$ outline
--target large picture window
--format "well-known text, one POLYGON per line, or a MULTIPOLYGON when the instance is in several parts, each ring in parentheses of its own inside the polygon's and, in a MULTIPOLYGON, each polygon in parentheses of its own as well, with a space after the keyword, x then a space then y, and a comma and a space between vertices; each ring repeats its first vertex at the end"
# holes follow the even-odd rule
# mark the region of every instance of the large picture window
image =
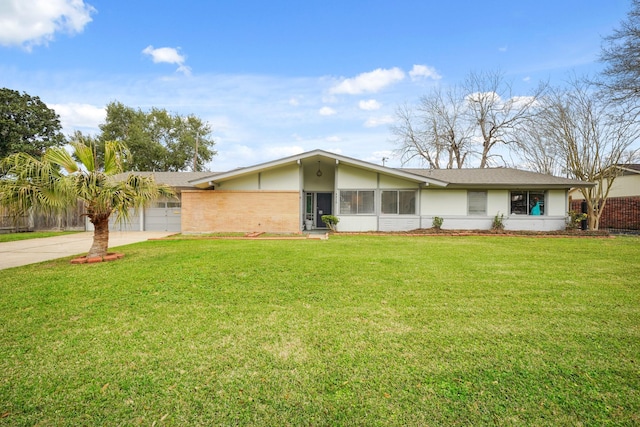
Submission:
POLYGON ((511 214, 518 215, 545 215, 545 195, 544 191, 536 190, 538 191, 511 191, 511 214))
POLYGON ((416 202, 416 192, 412 190, 386 190, 381 192, 381 214, 391 214, 412 215, 416 213, 415 200, 416 202))
POLYGON ((340 193, 340 214, 375 214, 374 197, 374 190, 342 190, 340 193))
POLYGON ((487 191, 468 191, 468 215, 487 215, 487 191))

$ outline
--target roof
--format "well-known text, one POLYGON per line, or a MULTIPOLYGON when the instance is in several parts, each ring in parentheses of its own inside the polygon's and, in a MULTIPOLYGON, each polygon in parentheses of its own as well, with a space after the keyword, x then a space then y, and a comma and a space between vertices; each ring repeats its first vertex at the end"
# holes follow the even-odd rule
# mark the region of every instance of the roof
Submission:
POLYGON ((114 175, 115 180, 119 180, 123 179, 130 174, 133 174, 141 176, 154 176, 155 181, 158 183, 167 185, 176 188, 191 188, 195 187, 190 182, 190 181, 210 176, 214 173, 212 172, 148 172, 130 171, 132 172, 126 172, 114 175))
POLYGON ((618 164, 617 166, 619 169, 623 171, 623 175, 632 174, 640 174, 640 164, 618 164))
MULTIPOLYGON (((155 176, 156 181, 176 188, 208 188, 221 182, 292 164, 315 165, 320 161, 324 164, 345 164, 367 170, 377 172, 419 183, 425 186, 436 188, 471 188, 536 189, 589 187, 595 184, 582 181, 511 168, 453 169, 430 169, 396 168, 387 167, 321 150, 315 150, 303 153, 247 167, 224 172, 133 172, 144 176, 151 175, 155 176)), ((126 176, 126 174, 120 174, 115 177, 126 176)))
POLYGON ((578 180, 559 177, 535 172, 527 171, 511 168, 477 168, 473 169, 401 169, 414 174, 430 177, 448 183, 447 188, 495 188, 499 187, 504 188, 560 188, 583 187, 592 186, 593 184, 578 180))
POLYGON ((414 174, 398 169, 382 166, 330 152, 317 149, 315 150, 248 167, 235 169, 230 171, 216 174, 212 173, 208 176, 190 181, 191 184, 200 188, 206 188, 217 183, 247 175, 295 163, 302 164, 316 164, 317 161, 330 161, 336 164, 342 163, 368 170, 384 173, 427 185, 446 186, 446 183, 430 177, 414 174))

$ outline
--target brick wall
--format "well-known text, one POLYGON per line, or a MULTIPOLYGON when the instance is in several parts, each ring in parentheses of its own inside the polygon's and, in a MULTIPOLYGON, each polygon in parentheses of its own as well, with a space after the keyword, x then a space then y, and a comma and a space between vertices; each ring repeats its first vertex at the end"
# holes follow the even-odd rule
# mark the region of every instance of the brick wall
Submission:
POLYGON ((242 232, 267 232, 286 233, 299 232, 301 223, 300 208, 300 193, 296 191, 238 191, 184 190, 182 194, 182 233, 242 232))
MULTIPOLYGON (((608 198, 600 220, 600 229, 638 230, 640 230, 640 197, 617 197, 615 198, 608 198)), ((581 213, 581 200, 574 200, 571 204, 571 209, 581 213)))

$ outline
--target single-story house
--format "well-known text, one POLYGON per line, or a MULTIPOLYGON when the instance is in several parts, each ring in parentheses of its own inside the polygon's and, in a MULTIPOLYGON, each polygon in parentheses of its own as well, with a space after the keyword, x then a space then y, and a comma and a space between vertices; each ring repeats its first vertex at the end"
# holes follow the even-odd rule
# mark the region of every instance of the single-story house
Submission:
POLYGON ((157 181, 176 187, 180 198, 173 200, 162 200, 145 210, 128 225, 129 229, 179 231, 187 233, 240 232, 266 232, 285 233, 327 228, 320 217, 330 213, 340 219, 338 230, 354 232, 375 231, 403 231, 432 227, 434 217, 443 218, 443 229, 490 229, 495 215, 504 215, 505 229, 547 231, 564 229, 569 208, 568 193, 571 188, 594 185, 580 181, 509 168, 461 169, 443 170, 391 168, 320 150, 316 150, 227 172, 171 173, 153 173, 157 181))

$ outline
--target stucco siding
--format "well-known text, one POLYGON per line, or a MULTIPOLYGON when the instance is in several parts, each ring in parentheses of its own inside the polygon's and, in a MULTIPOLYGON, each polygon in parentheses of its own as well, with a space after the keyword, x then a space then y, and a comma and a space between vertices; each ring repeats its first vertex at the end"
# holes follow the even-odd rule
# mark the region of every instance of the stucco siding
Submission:
POLYGON ((206 191, 190 190, 182 192, 182 232, 186 234, 193 233, 236 232, 267 232, 284 233, 300 231, 300 193, 291 191, 206 191))

